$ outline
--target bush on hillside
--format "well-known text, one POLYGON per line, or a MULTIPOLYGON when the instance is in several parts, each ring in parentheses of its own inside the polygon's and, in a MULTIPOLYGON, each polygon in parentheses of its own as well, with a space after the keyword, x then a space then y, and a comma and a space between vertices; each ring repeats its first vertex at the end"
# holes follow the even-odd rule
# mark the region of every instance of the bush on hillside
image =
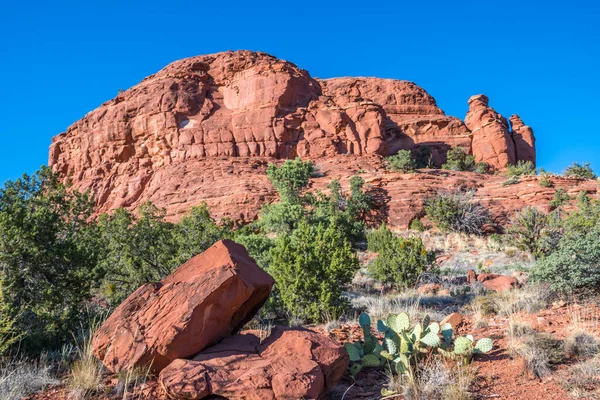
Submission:
POLYGON ((442 168, 447 170, 458 171, 474 171, 476 167, 476 164, 473 156, 467 154, 463 147, 455 147, 450 149, 447 153, 447 159, 445 164, 443 164, 442 168))
POLYGON ((388 162, 391 170, 403 172, 405 173, 414 171, 417 167, 417 163, 413 160, 412 155, 410 150, 400 150, 397 154, 387 157, 388 162))
POLYGON ((553 217, 541 211, 536 207, 529 206, 524 208, 512 218, 511 223, 507 231, 512 243, 521 250, 529 251, 535 258, 539 258, 543 256, 556 246, 561 235, 559 230, 553 223, 553 217))
POLYGON ((516 164, 508 165, 506 169, 506 177, 515 177, 531 175, 535 175, 536 171, 535 165, 530 161, 519 160, 516 164))
POLYGON ((351 281, 358 267, 358 261, 341 229, 333 224, 326 227, 322 225, 314 226, 304 219, 294 231, 277 239, 276 245, 270 251, 269 263, 267 270, 275 280, 275 288, 288 315, 306 321, 321 322, 331 317, 336 318, 342 315, 348 308, 348 302, 342 295, 342 291, 351 281))
POLYGON ((559 208, 570 200, 570 196, 568 195, 564 189, 560 188, 555 193, 552 200, 551 200, 549 204, 552 210, 559 208))
POLYGON ((270 163, 266 171, 269 179, 278 192, 282 202, 300 203, 302 199, 300 195, 302 190, 307 186, 310 178, 314 175, 315 171, 314 164, 310 161, 304 162, 299 157, 294 160, 287 160, 280 166, 270 163))
POLYGON ((481 234, 483 226, 490 221, 489 214, 487 210, 481 203, 474 201, 472 192, 456 192, 452 193, 441 193, 425 200, 424 209, 430 220, 434 222, 439 229, 443 231, 449 231, 473 234, 481 234))
POLYGON ((600 224, 596 226, 587 232, 565 236, 559 243, 558 248, 546 257, 538 260, 530 276, 533 281, 537 281, 550 283, 553 290, 567 293, 582 289, 598 290, 600 286, 600 224))
POLYGON ((427 271, 433 265, 435 258, 434 253, 427 250, 420 238, 410 238, 406 239, 396 236, 383 224, 380 228, 372 232, 367 235, 368 245, 369 250, 378 253, 377 257, 369 267, 370 273, 377 279, 384 283, 389 284, 398 289, 414 286, 423 272, 427 271))
POLYGON ((595 179, 596 176, 590 165, 590 163, 586 163, 582 165, 574 161, 571 166, 567 167, 563 173, 564 176, 581 178, 586 179, 595 179))

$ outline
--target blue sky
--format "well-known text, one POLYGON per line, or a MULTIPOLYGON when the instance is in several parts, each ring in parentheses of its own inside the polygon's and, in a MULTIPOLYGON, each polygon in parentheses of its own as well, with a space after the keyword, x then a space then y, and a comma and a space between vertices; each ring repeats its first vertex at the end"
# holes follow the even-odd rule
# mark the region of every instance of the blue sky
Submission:
POLYGON ((488 94, 492 106, 505 116, 518 113, 537 135, 539 166, 559 173, 573 161, 588 162, 600 173, 600 78, 600 4, 592 0, 548 1, 383 1, 378 2, 330 1, 276 2, 226 1, 107 1, 102 2, 58 1, 4 2, 0 17, 0 183, 34 171, 47 161, 48 147, 52 137, 105 101, 176 59, 227 50, 244 49, 263 51, 293 62, 316 77, 355 76, 375 76, 411 80, 425 88, 447 114, 464 118, 469 96, 479 93, 488 94))

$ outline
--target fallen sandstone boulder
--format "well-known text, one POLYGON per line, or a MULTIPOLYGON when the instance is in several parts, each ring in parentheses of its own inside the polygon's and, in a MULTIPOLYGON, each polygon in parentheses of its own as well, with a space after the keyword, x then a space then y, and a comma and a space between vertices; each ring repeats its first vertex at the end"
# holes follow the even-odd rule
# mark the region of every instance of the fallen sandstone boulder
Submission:
POLYGON ((192 258, 160 282, 141 286, 122 303, 95 333, 92 343, 94 355, 111 371, 116 372, 139 366, 150 366, 154 372, 159 372, 175 359, 192 357, 222 339, 236 332, 254 316, 267 299, 274 282, 271 276, 259 268, 243 246, 228 240, 223 240, 216 243, 203 253, 192 258))
POLYGON ((220 396, 234 400, 317 399, 328 388, 334 386, 349 366, 349 358, 344 348, 322 334, 303 329, 275 327, 267 338, 261 343, 257 332, 249 332, 236 335, 225 339, 217 345, 203 351, 191 360, 178 359, 174 361, 159 374, 159 382, 169 397, 175 399, 201 399, 211 396, 220 396))

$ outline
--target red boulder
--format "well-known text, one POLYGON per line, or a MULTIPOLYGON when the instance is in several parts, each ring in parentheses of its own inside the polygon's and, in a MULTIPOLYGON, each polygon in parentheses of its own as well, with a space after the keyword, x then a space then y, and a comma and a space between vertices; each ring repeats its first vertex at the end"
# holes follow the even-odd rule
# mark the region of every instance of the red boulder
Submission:
POLYGON ((268 297, 274 281, 269 275, 258 267, 242 245, 226 240, 216 243, 203 253, 192 258, 161 282, 143 285, 122 303, 96 332, 92 343, 94 353, 110 371, 116 372, 137 366, 152 366, 153 371, 158 372, 176 359, 190 357, 237 331, 256 314, 268 297))

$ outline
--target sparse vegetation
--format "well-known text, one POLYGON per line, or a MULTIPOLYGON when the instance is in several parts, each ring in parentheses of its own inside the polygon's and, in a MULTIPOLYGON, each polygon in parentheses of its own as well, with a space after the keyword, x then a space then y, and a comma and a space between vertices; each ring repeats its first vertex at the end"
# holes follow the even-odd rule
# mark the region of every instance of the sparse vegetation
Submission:
POLYGON ((586 163, 582 165, 574 161, 571 166, 567 167, 563 173, 564 176, 580 178, 585 179, 595 179, 596 176, 590 165, 590 163, 586 163))
POLYGON ((481 203, 474 201, 472 192, 455 192, 453 193, 441 193, 426 200, 424 208, 427 215, 436 225, 441 231, 449 231, 473 234, 481 234, 484 225, 490 221, 487 209, 481 203))
POLYGON ((391 169, 395 171, 399 171, 405 173, 414 171, 417 167, 417 162, 412 158, 412 154, 410 150, 400 150, 397 154, 387 157, 387 160, 391 169))
POLYGON ((420 238, 410 238, 406 239, 396 236, 383 224, 379 229, 372 232, 367 235, 369 250, 378 253, 377 257, 369 267, 370 271, 374 277, 382 282, 387 283, 398 289, 409 287, 414 285, 421 274, 433 266, 434 256, 432 252, 427 251, 420 238))
POLYGON ((556 209, 560 207, 566 203, 570 200, 570 196, 566 193, 564 189, 561 188, 556 191, 552 200, 550 204, 551 209, 556 209))
POLYGON ((517 177, 531 175, 535 175, 536 171, 535 165, 530 161, 519 160, 516 164, 512 165, 508 165, 506 169, 506 176, 510 178, 513 177, 517 177))

